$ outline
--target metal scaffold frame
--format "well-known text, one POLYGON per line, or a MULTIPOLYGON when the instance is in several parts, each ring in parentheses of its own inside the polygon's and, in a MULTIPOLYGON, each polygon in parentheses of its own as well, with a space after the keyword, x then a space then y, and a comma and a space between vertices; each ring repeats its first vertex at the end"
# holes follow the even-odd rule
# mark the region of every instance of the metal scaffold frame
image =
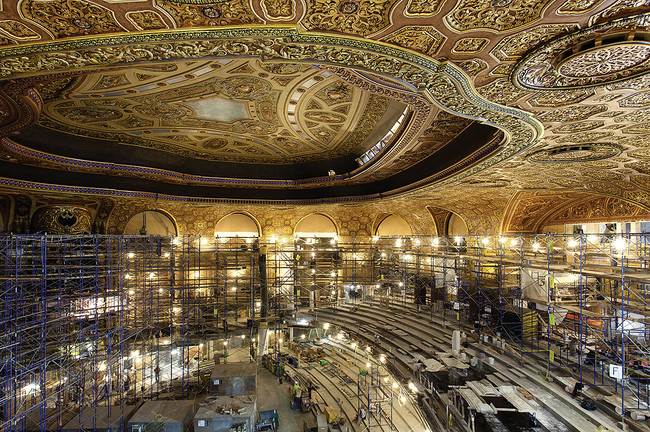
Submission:
POLYGON ((366 367, 363 374, 358 374, 357 385, 357 413, 365 413, 365 416, 360 414, 358 419, 366 425, 368 430, 383 430, 387 427, 393 430, 392 413, 393 415, 393 390, 392 385, 388 383, 387 372, 382 373, 383 366, 372 363, 370 367, 366 367))
POLYGON ((139 398, 157 399, 161 394, 189 397, 202 390, 214 359, 226 361, 230 347, 251 344, 251 356, 262 355, 271 339, 270 353, 281 353, 280 336, 286 328, 283 320, 302 308, 315 309, 372 302, 385 308, 415 307, 430 312, 430 316, 502 349, 546 365, 549 373, 565 373, 582 385, 606 387, 617 393, 613 402, 621 412, 649 409, 650 331, 647 321, 650 277, 647 235, 547 235, 434 237, 420 236, 352 239, 339 237, 254 238, 250 237, 64 236, 26 235, 0 237, 0 325, 3 330, 0 343, 0 426, 4 431, 57 429, 77 415, 84 430, 93 430, 100 405, 121 411, 139 398), (259 328, 267 328, 265 340, 255 340, 259 328))

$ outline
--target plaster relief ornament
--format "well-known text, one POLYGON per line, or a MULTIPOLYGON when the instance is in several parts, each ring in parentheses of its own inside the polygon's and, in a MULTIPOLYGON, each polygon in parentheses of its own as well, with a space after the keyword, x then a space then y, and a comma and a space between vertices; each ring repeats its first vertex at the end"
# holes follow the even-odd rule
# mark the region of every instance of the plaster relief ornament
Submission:
POLYGON ((518 62, 511 76, 514 83, 519 87, 535 90, 573 89, 598 86, 624 81, 647 74, 650 70, 650 46, 648 25, 650 14, 642 14, 604 24, 598 25, 557 38, 530 53, 518 62))

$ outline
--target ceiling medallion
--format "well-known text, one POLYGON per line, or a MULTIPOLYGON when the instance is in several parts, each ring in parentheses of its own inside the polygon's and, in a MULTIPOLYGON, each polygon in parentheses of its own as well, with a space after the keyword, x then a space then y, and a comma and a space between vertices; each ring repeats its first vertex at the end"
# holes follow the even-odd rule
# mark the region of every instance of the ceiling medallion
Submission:
POLYGON ((552 163, 566 163, 589 162, 618 156, 622 152, 623 148, 615 144, 601 143, 593 143, 591 144, 581 144, 555 147, 538 151, 529 155, 527 159, 533 162, 552 163))
POLYGON ((647 24, 650 14, 643 14, 594 26, 556 39, 527 55, 517 63, 511 75, 512 82, 519 87, 532 90, 561 90, 600 86, 634 78, 650 72, 650 29, 647 24))
POLYGON ((625 43, 596 47, 574 55, 564 60, 558 65, 557 70, 560 75, 569 78, 582 78, 594 76, 598 77, 605 76, 639 68, 646 70, 650 67, 650 64, 646 64, 650 58, 650 43, 646 42, 637 42, 635 43, 625 43))

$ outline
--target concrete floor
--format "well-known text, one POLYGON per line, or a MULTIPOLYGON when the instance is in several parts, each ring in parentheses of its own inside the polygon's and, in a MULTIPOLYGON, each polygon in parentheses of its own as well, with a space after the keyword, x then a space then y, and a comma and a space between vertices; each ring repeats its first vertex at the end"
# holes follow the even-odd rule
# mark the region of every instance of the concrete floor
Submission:
POLYGON ((274 376, 265 368, 259 367, 257 384, 258 388, 258 410, 262 411, 274 409, 278 411, 279 419, 279 431, 286 432, 303 432, 303 422, 306 421, 308 425, 315 423, 315 418, 313 414, 309 413, 302 413, 296 410, 292 410, 290 406, 290 386, 285 380, 280 386, 278 377, 274 376))

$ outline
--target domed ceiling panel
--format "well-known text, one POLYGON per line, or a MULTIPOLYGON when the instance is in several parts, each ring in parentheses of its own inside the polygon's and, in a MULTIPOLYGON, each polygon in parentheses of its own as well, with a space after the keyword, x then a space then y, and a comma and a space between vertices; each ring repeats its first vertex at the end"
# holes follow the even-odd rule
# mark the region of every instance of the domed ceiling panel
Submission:
MULTIPOLYGON (((305 64, 264 64, 259 61, 248 59, 167 63, 158 67, 136 67, 85 74, 71 82, 67 79, 49 82, 44 88, 45 102, 39 125, 77 136, 96 138, 149 148, 197 159, 227 162, 278 164, 291 164, 342 157, 352 154, 354 158, 367 149, 361 146, 372 131, 380 127, 379 122, 387 112, 392 100, 351 86, 330 72, 305 64)), ((394 101, 392 111, 403 112, 407 106, 394 101)))

